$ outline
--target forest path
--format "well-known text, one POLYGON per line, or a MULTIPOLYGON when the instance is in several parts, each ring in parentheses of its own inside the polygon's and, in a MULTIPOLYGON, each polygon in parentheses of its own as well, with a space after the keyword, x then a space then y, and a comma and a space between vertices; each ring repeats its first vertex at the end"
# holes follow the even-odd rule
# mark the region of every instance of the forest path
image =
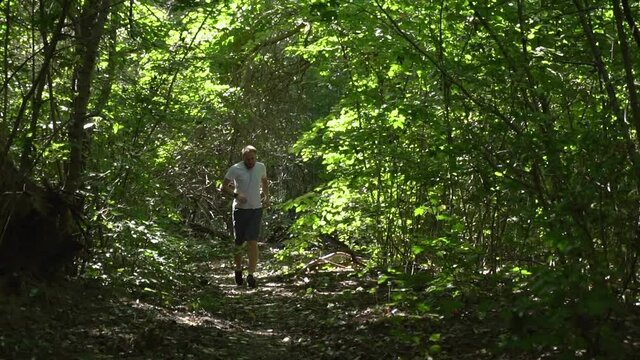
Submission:
MULTIPOLYGON (((280 276, 275 272, 271 249, 266 245, 261 247, 262 256, 257 288, 238 287, 234 284, 229 256, 221 252, 213 258, 203 255, 174 272, 175 279, 156 279, 146 274, 146 284, 132 288, 100 284, 95 280, 75 280, 61 285, 26 288, 27 292, 21 299, 7 299, 0 305, 0 359, 264 359, 430 359, 429 348, 436 343, 429 338, 444 331, 445 323, 434 318, 405 316, 387 304, 387 295, 374 291, 375 281, 349 276, 346 271, 324 271, 296 276, 280 276)), ((492 358, 482 348, 488 334, 482 328, 464 321, 446 322, 446 335, 436 341, 443 346, 436 359, 471 359, 492 358)))
POLYGON ((208 308, 213 325, 219 332, 210 334, 207 343, 215 344, 216 358, 253 359, 362 359, 394 358, 393 354, 384 354, 384 349, 374 350, 376 346, 385 346, 375 339, 385 334, 373 334, 367 324, 373 317, 377 303, 376 296, 366 291, 363 281, 350 276, 346 271, 331 271, 295 276, 280 276, 273 269, 271 249, 266 245, 261 245, 261 270, 256 275, 258 286, 254 289, 235 285, 233 278, 233 269, 229 260, 224 258, 200 264, 201 283, 207 283, 213 294, 220 294, 223 300, 214 308, 208 308))

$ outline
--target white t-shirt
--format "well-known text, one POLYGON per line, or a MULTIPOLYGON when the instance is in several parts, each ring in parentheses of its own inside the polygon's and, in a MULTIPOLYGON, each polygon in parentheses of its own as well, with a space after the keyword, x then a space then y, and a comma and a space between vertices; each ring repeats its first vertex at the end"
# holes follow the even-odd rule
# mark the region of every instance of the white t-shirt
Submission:
POLYGON ((241 193, 247 197, 247 203, 241 204, 235 199, 233 203, 233 208, 252 209, 262 208, 260 196, 261 184, 262 178, 266 178, 266 168, 264 164, 260 162, 257 162, 252 169, 247 169, 244 162, 239 162, 230 167, 225 176, 226 179, 233 181, 236 192, 241 193))

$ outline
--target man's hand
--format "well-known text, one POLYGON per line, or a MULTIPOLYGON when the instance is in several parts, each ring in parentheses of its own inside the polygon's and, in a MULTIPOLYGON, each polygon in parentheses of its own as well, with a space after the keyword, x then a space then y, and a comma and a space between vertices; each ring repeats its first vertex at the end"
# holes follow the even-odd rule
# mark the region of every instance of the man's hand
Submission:
POLYGON ((234 198, 239 202, 237 203, 243 204, 247 202, 247 198, 244 194, 238 193, 237 192, 237 196, 234 198))
POLYGON ((269 208, 270 206, 270 201, 268 197, 264 197, 261 199, 262 207, 265 208, 269 208))

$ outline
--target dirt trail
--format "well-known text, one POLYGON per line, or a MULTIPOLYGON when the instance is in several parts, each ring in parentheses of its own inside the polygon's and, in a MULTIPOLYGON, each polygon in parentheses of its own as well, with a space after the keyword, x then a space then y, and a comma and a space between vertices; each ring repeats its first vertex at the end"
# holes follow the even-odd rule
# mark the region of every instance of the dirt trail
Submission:
POLYGON ((147 271, 124 282, 113 281, 107 286, 95 280, 76 280, 60 285, 32 290, 21 298, 0 303, 0 359, 67 359, 72 360, 119 359, 236 359, 280 360, 313 359, 500 359, 487 350, 495 345, 496 332, 485 322, 469 317, 443 319, 426 314, 421 316, 404 313, 393 305, 388 305, 390 292, 376 290, 376 282, 352 276, 345 270, 326 270, 294 276, 277 276, 269 247, 262 246, 261 271, 257 273, 258 287, 253 289, 235 286, 228 254, 218 249, 209 249, 215 258, 196 250, 195 257, 186 256, 181 265, 169 272, 147 271), (430 356, 430 348, 436 341, 441 347, 436 356, 430 356))
POLYGON ((455 315, 442 315, 429 312, 430 303, 419 290, 379 288, 375 280, 356 277, 343 269, 326 270, 290 276, 279 275, 269 246, 263 245, 257 289, 234 285, 229 253, 206 242, 195 242, 194 246, 182 252, 170 252, 178 261, 161 264, 149 261, 106 279, 77 279, 52 285, 24 281, 20 296, 0 296, 0 360, 33 359, 95 360, 102 359, 255 359, 259 360, 336 359, 442 360, 455 359, 530 359, 555 358, 552 352, 545 354, 508 353, 497 348, 501 338, 508 331, 495 313, 486 313, 481 317, 471 304, 455 315), (419 301, 420 307, 402 302, 419 301))
POLYGON ((211 311, 211 321, 217 329, 224 332, 225 344, 219 344, 222 352, 229 352, 237 359, 306 359, 379 358, 379 354, 369 357, 366 353, 371 349, 365 344, 373 340, 364 325, 358 332, 356 324, 364 324, 366 308, 374 305, 375 297, 367 293, 361 284, 348 277, 347 272, 331 272, 291 277, 279 277, 264 271, 257 273, 259 284, 255 289, 235 286, 231 277, 232 269, 224 260, 210 263, 208 282, 224 296, 220 308, 211 311))
MULTIPOLYGON (((198 263, 186 270, 174 289, 158 285, 154 291, 141 286, 135 291, 100 285, 94 280, 79 280, 38 290, 15 301, 4 301, 0 307, 0 359, 266 359, 379 359, 381 353, 371 352, 377 341, 372 336, 372 327, 367 325, 367 308, 375 304, 375 297, 343 272, 317 274, 306 277, 278 277, 265 270, 257 274, 259 285, 255 290, 233 284, 232 270, 226 257, 198 263)), ((263 263, 267 269, 269 249, 263 249, 263 263)))

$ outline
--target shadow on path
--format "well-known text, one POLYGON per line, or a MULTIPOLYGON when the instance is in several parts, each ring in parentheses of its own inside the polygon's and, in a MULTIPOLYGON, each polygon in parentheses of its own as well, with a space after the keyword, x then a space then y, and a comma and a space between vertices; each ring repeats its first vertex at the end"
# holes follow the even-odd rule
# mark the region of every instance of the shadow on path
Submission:
MULTIPOLYGON (((154 290, 139 288, 127 291, 115 286, 101 286, 94 280, 80 280, 30 293, 20 301, 7 299, 0 309, 0 359, 266 359, 428 359, 429 335, 441 331, 439 320, 422 317, 413 320, 398 316, 384 303, 375 290, 375 282, 352 277, 346 272, 322 272, 295 277, 283 277, 264 271, 257 274, 259 285, 255 290, 233 284, 232 269, 226 257, 190 264, 174 287, 159 286, 154 290)), ((492 358, 481 343, 496 334, 472 333, 462 324, 449 323, 459 335, 455 345, 470 346, 463 353, 457 352, 453 346, 448 349, 451 355, 437 358, 475 359, 492 358)), ((269 261, 270 251, 263 246, 263 265, 269 261)))

